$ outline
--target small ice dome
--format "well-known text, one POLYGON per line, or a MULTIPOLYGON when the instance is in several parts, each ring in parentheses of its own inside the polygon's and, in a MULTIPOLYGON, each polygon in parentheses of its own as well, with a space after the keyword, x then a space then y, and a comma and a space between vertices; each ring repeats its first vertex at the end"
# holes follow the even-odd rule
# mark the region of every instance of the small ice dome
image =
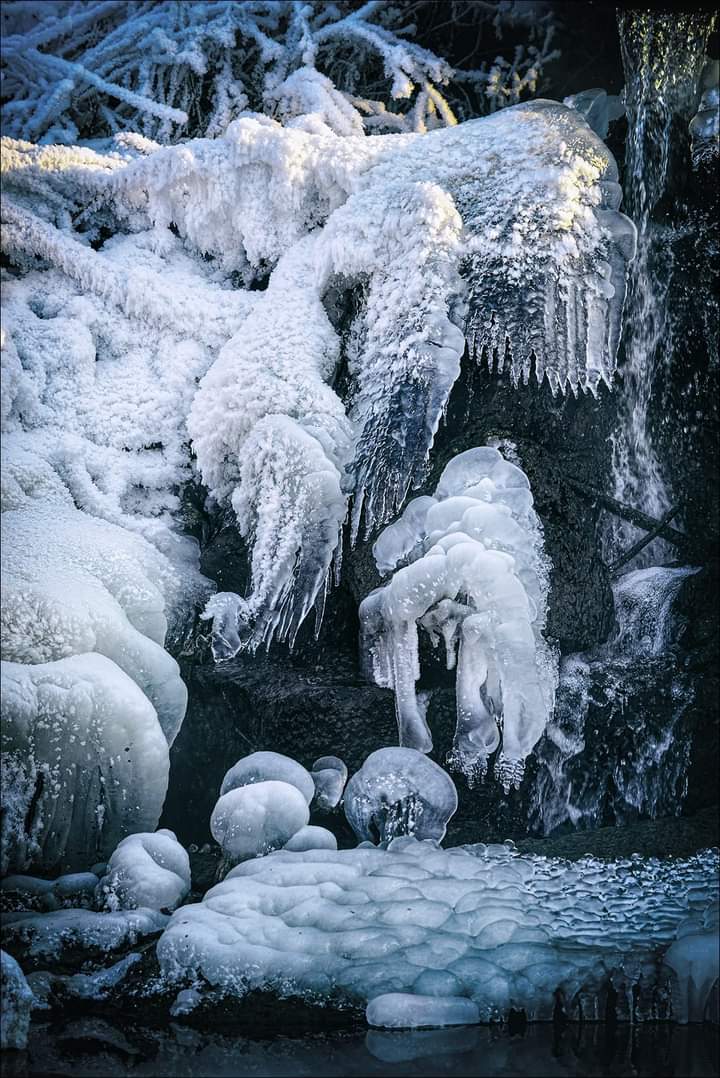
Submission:
POLYGON ((337 756, 325 756, 317 759, 312 766, 311 774, 315 787, 314 805, 321 810, 328 811, 339 805, 348 775, 347 765, 337 756))
POLYGON ((248 785, 268 781, 277 781, 295 786, 303 795, 308 805, 315 794, 315 785, 309 772, 300 763, 285 755, 270 751, 260 751, 248 755, 237 761, 225 774, 220 791, 221 796, 232 790, 248 785))
POLYGON ((314 849, 322 849, 337 850, 337 841, 335 835, 327 829, 319 826, 311 825, 306 825, 296 832, 283 848, 292 852, 302 852, 314 849))
POLYGON ((188 855, 171 830, 163 829, 153 833, 145 832, 130 835, 119 843, 108 862, 106 874, 100 882, 98 895, 103 904, 112 910, 141 908, 175 910, 190 891, 191 875, 188 855))
POLYGON ((16 960, 4 951, 0 951, 0 990, 1 1002, 0 1025, 0 1046, 3 1050, 8 1049, 22 1050, 26 1048, 30 1018, 34 997, 23 972, 16 960))
POLYGON ((384 1028, 418 1028, 476 1024, 480 1021, 479 1006, 470 999, 455 996, 444 998, 427 995, 417 995, 409 993, 388 993, 379 996, 369 1002, 366 1011, 366 1017, 369 1025, 384 1028))
POLYGON ((463 982, 449 970, 439 969, 424 969, 413 983, 413 993, 426 996, 441 997, 462 996, 466 993, 463 982))
POLYGON ((227 854, 238 861, 260 856, 281 848, 309 821, 308 798, 294 785, 287 782, 270 780, 258 781, 232 789, 221 795, 212 813, 210 827, 213 836, 227 854))
POLYGON ((352 777, 345 790, 344 809, 349 823, 360 840, 388 841, 399 835, 412 835, 416 838, 442 840, 449 820, 457 809, 458 802, 456 788, 450 776, 439 766, 418 750, 401 747, 379 749, 370 754, 359 771, 352 777))

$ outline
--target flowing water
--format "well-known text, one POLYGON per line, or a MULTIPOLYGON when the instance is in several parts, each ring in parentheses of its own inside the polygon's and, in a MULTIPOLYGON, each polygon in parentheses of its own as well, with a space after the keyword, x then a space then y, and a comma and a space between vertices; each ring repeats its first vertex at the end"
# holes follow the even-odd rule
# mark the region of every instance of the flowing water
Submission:
MULTIPOLYGON (((620 11, 618 21, 625 80, 625 102, 628 125, 624 177, 624 210, 634 221, 638 230, 637 256, 631 266, 624 321, 624 359, 617 429, 613 437, 613 492, 617 500, 659 519, 669 510, 671 499, 666 472, 655 446, 654 426, 657 422, 657 391, 668 379, 673 346, 673 329, 668 307, 673 278, 673 243, 676 238, 672 217, 672 184, 679 171, 690 168, 688 126, 697 106, 699 85, 713 19, 710 13, 678 13, 647 11, 620 11)), ((610 520, 604 537, 605 557, 609 562, 635 543, 644 534, 626 521, 610 520)), ((667 561, 674 551, 662 540, 655 540, 634 557, 633 568, 667 561)), ((681 526, 681 515, 673 523, 681 526)))

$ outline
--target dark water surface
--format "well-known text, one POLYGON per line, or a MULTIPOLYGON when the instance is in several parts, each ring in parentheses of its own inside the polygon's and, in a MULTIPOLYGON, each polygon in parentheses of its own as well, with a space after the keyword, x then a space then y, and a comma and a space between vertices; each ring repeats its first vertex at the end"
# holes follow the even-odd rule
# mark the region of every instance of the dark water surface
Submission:
POLYGON ((523 1033, 513 1035, 497 1027, 462 1027, 447 1030, 395 1031, 359 1030, 262 1039, 201 1032, 172 1022, 163 1030, 113 1023, 100 1018, 83 1018, 61 1023, 32 1026, 28 1051, 6 1053, 2 1063, 5 1078, 32 1076, 86 1078, 129 1076, 208 1078, 238 1076, 383 1076, 452 1076, 541 1078, 606 1076, 656 1078, 715 1078, 719 1071, 718 1029, 710 1026, 679 1027, 668 1024, 633 1026, 575 1025, 559 1031, 551 1025, 529 1025, 523 1033))

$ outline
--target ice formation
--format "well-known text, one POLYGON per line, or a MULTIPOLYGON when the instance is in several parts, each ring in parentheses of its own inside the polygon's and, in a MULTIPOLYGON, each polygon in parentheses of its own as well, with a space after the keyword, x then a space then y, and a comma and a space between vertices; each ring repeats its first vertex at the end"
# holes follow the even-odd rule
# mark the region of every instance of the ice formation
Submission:
POLYGON ((213 811, 210 826, 213 836, 223 849, 227 857, 238 861, 262 856, 285 845, 309 820, 308 798, 295 786, 283 781, 265 780, 234 788, 220 796, 213 811))
POLYGON ((323 827, 312 825, 307 825, 300 828, 282 848, 294 852, 302 852, 313 849, 337 849, 337 841, 333 833, 323 827))
POLYGON ((0 1048, 21 1050, 26 1048, 32 1007, 34 1002, 33 994, 19 965, 12 957, 3 950, 0 954, 0 1048))
POLYGON ((347 767, 341 759, 335 756, 326 756, 316 759, 312 766, 311 773, 315 788, 313 805, 323 811, 329 811, 337 807, 340 803, 348 775, 347 767))
POLYGON ((292 758, 279 753, 268 751, 258 751, 242 758, 226 772, 220 790, 221 796, 232 790, 248 785, 271 780, 289 784, 297 788, 309 805, 315 793, 315 786, 311 776, 305 768, 292 758))
POLYGON ((2 662, 3 817, 2 822, 3 871, 40 867, 81 868, 109 855, 122 837, 138 829, 151 830, 157 825, 166 793, 169 765, 168 744, 152 704, 134 681, 106 656, 91 652, 42 663, 2 662))
POLYGON ((475 1002, 467 998, 455 997, 444 998, 411 993, 386 993, 371 1000, 366 1010, 366 1018, 369 1025, 382 1028, 406 1028, 438 1027, 475 1024, 479 1022, 479 1008, 475 1002))
POLYGON ((457 727, 451 761, 472 776, 486 771, 489 756, 503 743, 494 768, 504 786, 519 785, 526 758, 540 738, 552 712, 557 675, 553 652, 542 636, 546 610, 548 580, 541 530, 526 477, 520 468, 504 459, 498 450, 487 446, 460 453, 445 467, 433 496, 411 500, 399 520, 385 529, 375 543, 374 554, 379 570, 394 573, 389 583, 369 594, 360 606, 361 645, 368 672, 378 685, 394 689, 400 744, 428 752, 433 744, 415 684, 419 678, 418 625, 425 629, 434 645, 444 641, 448 669, 456 668, 457 727))
POLYGON ((690 124, 693 166, 697 167, 702 164, 711 164, 717 157, 720 150, 720 88, 719 84, 720 66, 718 59, 708 59, 702 73, 701 82, 701 94, 696 113, 690 124))
POLYGON ((377 750, 369 755, 360 770, 352 776, 345 791, 344 808, 347 819, 359 839, 373 842, 388 841, 397 836, 412 835, 419 839, 442 840, 449 820, 458 808, 457 793, 453 782, 444 770, 415 749, 399 747, 377 750))
MULTIPOLYGON (((351 496, 353 531, 383 522, 397 512, 411 484, 419 481, 468 339, 472 352, 508 348, 513 377, 547 376, 554 391, 612 379, 627 260, 633 254, 634 228, 618 211, 619 189, 613 158, 576 110, 538 100, 486 118, 416 136, 336 137, 325 124, 284 128, 266 117, 243 117, 230 124, 222 137, 158 148, 115 140, 100 152, 8 144, 3 244, 23 268, 39 257, 57 268, 9 285, 23 334, 76 334, 71 347, 83 391, 64 395, 42 422, 62 429, 59 451, 33 439, 44 459, 92 500, 95 513, 153 534, 171 524, 176 502, 167 493, 190 469, 186 440, 190 434, 202 477, 214 499, 232 509, 253 553, 250 595, 217 597, 206 612, 215 619, 217 658, 279 638, 291 639, 313 607, 319 617, 351 496), (73 181, 112 228, 130 221, 134 235, 113 237, 94 252, 81 228, 66 227, 73 181), (340 333, 323 304, 332 292, 344 304, 352 291, 357 315, 340 333), (127 313, 139 313, 144 338, 127 370, 127 313), (124 453, 125 415, 136 428, 137 386, 143 389, 141 437, 124 453), (93 481, 100 459, 117 467, 116 490, 105 492, 93 481), (29 281, 68 300, 40 302, 45 319, 33 316, 29 281), (231 273, 249 282, 270 272, 265 292, 229 289, 231 273), (346 402, 330 387, 342 358, 350 379, 346 402), (156 361, 170 353, 173 378, 156 385, 156 361), (108 341, 111 364, 91 364, 92 346, 108 341), (114 417, 107 431, 91 428, 107 410, 114 417), (158 399, 161 403, 162 449, 156 447, 158 399), (64 465, 72 445, 80 467, 64 465), (140 484, 135 477, 139 463, 150 471, 140 484)), ((32 378, 22 377, 15 398, 17 410, 38 396, 32 378)), ((14 352, 7 363, 18 374, 14 352)))
POLYGON ((713 964, 691 965, 711 956, 709 942, 695 958, 691 941, 684 945, 682 965, 672 950, 675 941, 711 932, 717 917, 718 852, 710 850, 684 861, 631 859, 604 863, 589 857, 575 863, 518 854, 507 846, 474 846, 443 850, 435 844, 402 837, 387 847, 338 851, 278 852, 235 868, 198 903, 176 911, 156 947, 163 974, 181 982, 202 976, 212 987, 241 996, 255 988, 317 1000, 343 1000, 364 1006, 385 994, 408 993, 435 1000, 426 1012, 432 1018, 444 1006, 450 1014, 461 997, 477 1006, 480 1021, 493 1021, 523 1008, 529 1021, 551 1019, 559 998, 571 1014, 581 1005, 584 1017, 601 1015, 609 988, 618 995, 618 1014, 638 1020, 658 1015, 667 978, 658 964, 665 952, 687 990, 692 977, 690 1021, 702 1020, 713 964))
POLYGON ((6 876, 0 884, 0 889, 6 901, 10 900, 10 908, 15 907, 28 910, 39 909, 51 911, 61 908, 94 908, 96 900, 96 889, 100 881, 98 875, 92 872, 78 872, 64 875, 52 880, 23 875, 6 876))
POLYGON ((153 833, 135 833, 122 840, 111 855, 106 874, 100 882, 98 895, 104 906, 111 910, 143 908, 172 911, 178 907, 190 891, 191 881, 190 865, 188 855, 171 830, 162 829, 153 833))

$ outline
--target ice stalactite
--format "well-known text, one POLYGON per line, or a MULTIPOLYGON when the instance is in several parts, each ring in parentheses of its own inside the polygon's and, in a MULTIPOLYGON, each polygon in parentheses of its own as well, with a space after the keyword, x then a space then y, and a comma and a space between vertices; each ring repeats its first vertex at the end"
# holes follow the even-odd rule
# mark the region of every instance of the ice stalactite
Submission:
MULTIPOLYGON (((697 88, 705 60, 706 47, 713 20, 711 13, 694 12, 680 14, 637 10, 619 13, 619 32, 626 79, 625 100, 628 128, 624 185, 625 207, 638 228, 638 252, 630 271, 618 423, 613 442, 614 495, 619 501, 661 518, 671 504, 667 476, 658 457, 653 434, 655 393, 665 379, 672 348, 673 329, 667 305, 673 278, 673 231, 663 226, 663 201, 671 193, 679 148, 688 148, 686 130, 697 103, 697 88)), ((604 542, 610 560, 632 545, 640 534, 630 523, 613 520, 608 526, 604 542)), ((670 550, 660 538, 644 548, 631 564, 636 568, 664 561, 670 550)))
POLYGON ((360 606, 361 646, 368 672, 377 684, 395 691, 400 744, 428 752, 433 744, 415 686, 420 676, 417 627, 425 629, 434 645, 444 642, 448 669, 456 668, 457 725, 451 761, 471 776, 487 771, 488 759, 501 745, 494 770, 506 789, 521 782, 525 759, 541 736, 552 712, 556 679, 555 655, 541 633, 545 622, 549 569, 542 549, 542 534, 526 476, 492 447, 480 447, 458 455, 446 466, 433 496, 410 502, 400 520, 383 531, 373 548, 379 569, 394 570, 391 582, 368 595, 360 606))

